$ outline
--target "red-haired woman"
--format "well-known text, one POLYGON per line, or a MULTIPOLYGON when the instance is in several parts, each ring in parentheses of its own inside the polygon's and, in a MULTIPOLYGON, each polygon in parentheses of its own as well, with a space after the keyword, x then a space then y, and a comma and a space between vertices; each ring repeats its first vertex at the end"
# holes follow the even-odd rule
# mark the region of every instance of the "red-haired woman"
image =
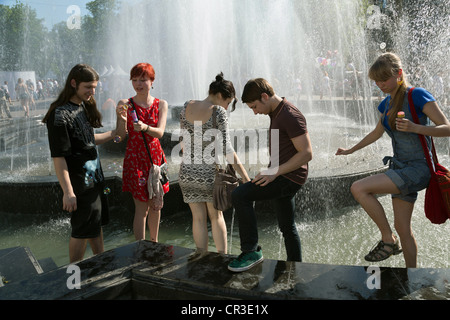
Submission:
MULTIPOLYGON (((168 108, 167 102, 154 97, 149 93, 155 80, 155 72, 151 64, 145 63, 139 63, 130 70, 130 79, 136 95, 130 99, 119 100, 117 108, 118 120, 123 125, 118 125, 118 136, 115 141, 120 142, 128 132, 128 138, 123 167, 123 192, 131 192, 135 205, 135 213, 133 225, 135 240, 145 239, 146 223, 149 228, 151 241, 158 242, 160 215, 161 211, 153 205, 156 200, 150 196, 147 187, 147 183, 152 165, 148 155, 143 136, 144 136, 154 164, 159 166, 166 161, 159 139, 163 136, 165 130, 168 108), (136 111, 138 118, 138 122, 134 122, 132 116, 132 110, 136 111)), ((164 194, 169 191, 169 181, 162 186, 164 194)))

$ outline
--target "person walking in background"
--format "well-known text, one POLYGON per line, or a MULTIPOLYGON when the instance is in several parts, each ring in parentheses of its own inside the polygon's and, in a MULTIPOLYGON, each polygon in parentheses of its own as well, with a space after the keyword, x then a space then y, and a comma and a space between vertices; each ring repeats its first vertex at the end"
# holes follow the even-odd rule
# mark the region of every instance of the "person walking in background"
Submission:
POLYGON ((112 140, 116 133, 116 130, 95 134, 93 128, 101 127, 101 115, 97 108, 94 96, 99 77, 97 72, 90 66, 83 64, 75 65, 68 75, 65 86, 56 100, 51 104, 49 109, 42 121, 47 125, 50 150, 58 180, 63 192, 63 209, 71 213, 71 237, 69 243, 69 249, 70 263, 83 259, 88 241, 94 254, 98 254, 104 252, 102 225, 108 224, 109 216, 108 204, 104 190, 104 177, 96 145, 112 140))
POLYGON ((420 140, 419 134, 425 135, 429 146, 430 142, 429 136, 443 137, 450 136, 450 123, 440 109, 434 98, 427 90, 420 88, 413 90, 412 96, 420 124, 415 124, 411 114, 408 102, 408 93, 409 89, 400 58, 392 53, 385 53, 379 57, 370 68, 369 76, 384 93, 389 95, 379 105, 380 118, 374 130, 367 135, 358 143, 350 149, 339 148, 335 155, 348 155, 369 145, 380 139, 385 131, 392 140, 394 156, 383 159, 386 165, 389 161, 389 170, 354 182, 351 188, 351 192, 380 230, 381 239, 365 257, 367 261, 374 262, 384 260, 403 251, 406 267, 413 268, 417 266, 417 246, 411 227, 411 219, 414 206, 419 191, 424 189, 429 185, 430 173, 420 140), (394 226, 399 235, 402 247, 393 232, 386 217, 385 211, 376 196, 382 194, 391 194, 394 216, 394 226), (405 119, 397 118, 397 112, 404 111, 405 119), (435 126, 429 125, 429 120, 433 121, 435 126))
POLYGON ((329 97, 331 100, 331 88, 330 81, 331 81, 327 72, 325 71, 323 71, 323 76, 322 80, 320 84, 320 99, 322 100, 324 95, 329 97))
POLYGON ((38 80, 37 83, 37 98, 35 99, 39 99, 42 98, 42 100, 45 100, 44 90, 43 86, 43 82, 42 80, 38 80))
POLYGON ((256 200, 272 200, 279 227, 284 238, 288 261, 302 261, 300 240, 295 223, 295 207, 294 198, 296 193, 306 181, 308 173, 308 164, 312 157, 312 149, 305 118, 297 108, 285 99, 276 95, 272 87, 267 80, 260 78, 248 81, 244 88, 242 99, 255 114, 264 114, 269 116, 271 121, 269 131, 271 139, 269 140, 270 160, 269 168, 260 172, 253 180, 242 185, 235 189, 232 195, 236 215, 239 226, 239 233, 242 253, 228 265, 228 269, 235 272, 241 272, 249 269, 263 260, 262 250, 258 243, 258 234, 256 216, 253 205, 256 200), (273 135, 279 137, 278 141, 274 140, 273 135), (274 152, 277 145, 279 152, 274 152))
POLYGON ((11 106, 12 104, 12 103, 10 95, 8 86, 8 82, 6 81, 4 81, 3 89, 5 90, 6 94, 6 99, 11 106))
POLYGON ((12 116, 9 107, 7 103, 7 94, 4 88, 0 87, 0 114, 1 118, 0 119, 4 118, 6 115, 8 118, 12 118, 12 116))
POLYGON ((28 88, 29 98, 29 102, 28 100, 29 107, 33 109, 34 110, 36 110, 36 106, 34 97, 35 93, 35 90, 33 82, 30 80, 32 79, 28 79, 26 82, 27 90, 28 88))
POLYGON ((235 90, 232 82, 224 79, 222 72, 210 85, 208 97, 201 101, 193 100, 186 103, 180 114, 180 126, 182 130, 187 130, 190 136, 190 145, 183 143, 183 161, 180 166, 179 177, 179 182, 183 196, 184 202, 188 203, 192 213, 193 223, 193 236, 198 252, 202 253, 208 251, 208 231, 207 220, 210 219, 213 238, 218 252, 227 254, 227 230, 222 211, 215 209, 213 205, 213 190, 217 163, 213 160, 209 162, 204 153, 205 149, 211 142, 203 139, 206 130, 215 128, 219 130, 221 139, 218 143, 222 143, 228 163, 232 164, 235 169, 245 182, 250 180, 245 169, 239 160, 231 144, 228 128, 228 120, 226 111, 230 103, 233 103, 233 111, 236 102, 235 97, 235 90), (199 138, 203 145, 197 149, 195 143, 199 138), (201 137, 195 136, 201 133, 201 137))
MULTIPOLYGON (((155 72, 153 66, 148 63, 139 63, 130 70, 130 79, 136 94, 133 98, 120 100, 116 109, 118 116, 118 136, 116 142, 123 140, 128 132, 128 138, 123 167, 123 192, 128 192, 132 194, 135 206, 135 212, 133 224, 134 235, 136 240, 145 239, 146 225, 148 225, 151 241, 158 242, 161 208, 156 206, 158 199, 162 200, 163 194, 151 198, 147 186, 153 164, 159 166, 167 162, 159 140, 164 134, 168 110, 168 103, 152 96, 150 92, 155 80, 155 72), (138 118, 136 123, 132 116, 134 110, 138 118), (148 150, 150 151, 151 159, 149 157, 148 150)), ((167 181, 162 186, 164 194, 169 191, 169 182, 167 181)))
POLYGON ((24 111, 24 113, 25 117, 29 117, 29 110, 30 94, 27 87, 22 78, 18 78, 18 81, 15 89, 17 96, 24 111))

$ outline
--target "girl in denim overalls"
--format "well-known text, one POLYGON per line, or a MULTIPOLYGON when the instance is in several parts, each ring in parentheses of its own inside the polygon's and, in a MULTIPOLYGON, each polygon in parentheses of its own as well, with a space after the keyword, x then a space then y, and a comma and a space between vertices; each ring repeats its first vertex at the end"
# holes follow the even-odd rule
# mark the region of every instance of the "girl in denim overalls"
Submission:
MULTIPOLYGON (((409 88, 404 75, 400 59, 394 53, 385 53, 378 58, 369 70, 369 76, 383 92, 390 95, 381 102, 378 108, 381 115, 376 128, 351 149, 338 149, 336 155, 347 155, 365 147, 379 139, 386 130, 392 141, 394 155, 383 159, 384 163, 389 165, 389 169, 384 173, 374 175, 355 182, 351 187, 352 194, 377 225, 381 233, 381 239, 371 251, 365 256, 366 260, 371 262, 384 260, 403 251, 406 267, 416 268, 417 258, 417 245, 411 229, 411 218, 418 191, 425 189, 428 185, 430 178, 430 173, 418 135, 441 137, 450 136, 450 124, 431 94, 422 88, 414 89, 412 97, 421 124, 414 124, 408 103, 407 95, 409 88), (394 226, 400 237, 402 249, 388 222, 383 208, 375 195, 391 193, 394 213, 394 226), (406 114, 404 119, 397 118, 397 113, 402 111, 406 114), (430 119, 436 126, 430 126, 430 119)), ((428 136, 426 142, 431 143, 428 136)))

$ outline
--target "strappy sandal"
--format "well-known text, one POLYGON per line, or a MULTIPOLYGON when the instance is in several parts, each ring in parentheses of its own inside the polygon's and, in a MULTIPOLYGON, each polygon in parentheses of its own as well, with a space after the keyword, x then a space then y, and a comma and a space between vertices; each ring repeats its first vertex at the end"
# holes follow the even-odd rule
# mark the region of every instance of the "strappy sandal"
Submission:
POLYGON ((379 241, 369 253, 365 256, 365 260, 371 262, 377 262, 385 260, 391 256, 400 254, 403 250, 399 247, 398 240, 397 238, 394 243, 384 243, 383 241, 379 241))

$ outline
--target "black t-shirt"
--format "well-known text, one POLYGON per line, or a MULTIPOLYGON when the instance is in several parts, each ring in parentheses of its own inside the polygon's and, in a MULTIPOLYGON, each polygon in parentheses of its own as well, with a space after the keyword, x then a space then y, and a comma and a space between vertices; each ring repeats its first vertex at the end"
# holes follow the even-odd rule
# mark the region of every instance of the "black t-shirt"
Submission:
POLYGON ((48 135, 51 157, 64 157, 67 163, 71 183, 75 194, 78 195, 88 190, 93 188, 95 184, 103 183, 104 178, 95 142, 94 131, 88 120, 85 109, 84 104, 78 105, 70 102, 65 105, 58 107, 51 113, 47 121, 48 135))

